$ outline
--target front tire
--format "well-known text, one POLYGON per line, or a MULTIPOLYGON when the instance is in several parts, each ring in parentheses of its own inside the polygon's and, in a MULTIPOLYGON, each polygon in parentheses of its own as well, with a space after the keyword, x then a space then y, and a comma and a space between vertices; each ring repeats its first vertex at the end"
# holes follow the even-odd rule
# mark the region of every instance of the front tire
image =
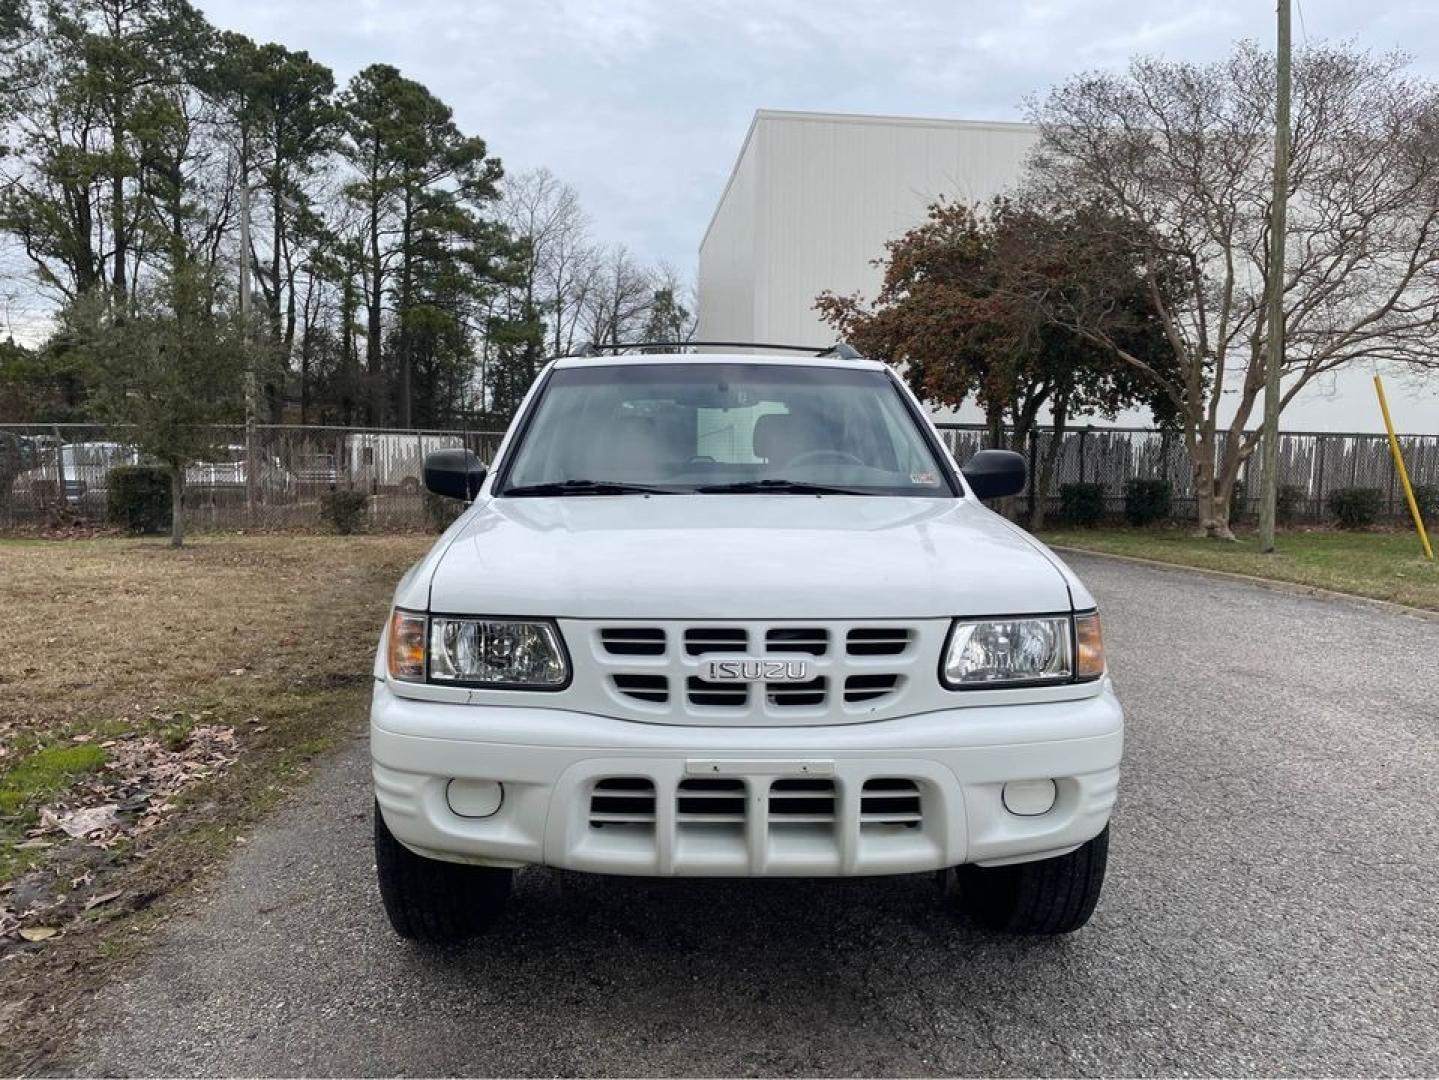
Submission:
POLYGON ((1030 862, 994 867, 965 865, 946 872, 946 889, 961 909, 976 923, 989 929, 1025 935, 1051 935, 1075 932, 1088 922, 1099 899, 1105 875, 1109 843, 1109 826, 1074 851, 1057 857, 1030 862))
POLYGON ((401 844, 389 830, 377 803, 374 809, 374 846, 379 889, 386 913, 395 932, 407 939, 433 943, 452 942, 474 937, 488 928, 501 915, 512 890, 513 870, 460 864, 420 857, 401 844))

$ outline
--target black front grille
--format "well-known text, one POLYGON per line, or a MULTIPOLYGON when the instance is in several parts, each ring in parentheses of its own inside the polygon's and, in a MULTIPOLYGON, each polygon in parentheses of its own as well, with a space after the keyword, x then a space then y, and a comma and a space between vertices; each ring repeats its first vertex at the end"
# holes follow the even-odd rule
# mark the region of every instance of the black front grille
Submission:
POLYGON ((601 644, 608 654, 620 656, 662 656, 667 648, 663 629, 656 627, 611 627, 602 629, 600 633, 601 644))
POLYGON ((848 676, 845 681, 844 702, 851 704, 857 704, 875 700, 884 697, 893 692, 898 687, 900 676, 894 673, 876 673, 848 676))
POLYGON ((792 628, 771 628, 766 635, 766 653, 771 654, 781 653, 804 654, 819 656, 825 655, 828 649, 829 635, 824 627, 802 627, 792 628))
POLYGON ((745 708, 749 701, 749 685, 745 683, 716 683, 708 682, 696 676, 689 676, 686 683, 687 697, 690 704, 696 706, 726 708, 745 708))
POLYGON ((667 676, 629 673, 619 673, 612 677, 616 690, 623 695, 638 701, 655 704, 667 703, 670 697, 667 676))
POLYGON ((811 707, 823 705, 826 699, 827 679, 822 676, 800 683, 766 683, 766 699, 770 705, 778 708, 811 707))
POLYGON ((688 655, 697 656, 712 653, 744 654, 748 646, 748 632, 742 627, 693 627, 686 630, 684 636, 685 651, 688 655))
POLYGON ((853 656, 884 656, 901 654, 908 648, 911 638, 911 631, 907 628, 899 627, 854 628, 847 634, 847 653, 853 656))

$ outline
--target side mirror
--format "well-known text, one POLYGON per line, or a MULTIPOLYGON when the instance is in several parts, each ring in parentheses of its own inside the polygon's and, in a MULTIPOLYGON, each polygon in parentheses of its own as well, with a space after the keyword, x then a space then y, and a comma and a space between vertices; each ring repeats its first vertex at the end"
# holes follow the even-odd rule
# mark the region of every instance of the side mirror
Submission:
POLYGON ((1017 452, 994 449, 978 451, 961 469, 965 479, 976 497, 982 500, 995 499, 1019 494, 1025 487, 1027 479, 1027 467, 1024 457, 1017 452))
POLYGON ((486 475, 486 470, 477 455, 467 449, 443 449, 426 454, 423 465, 423 479, 426 489, 435 494, 470 502, 478 492, 486 475))

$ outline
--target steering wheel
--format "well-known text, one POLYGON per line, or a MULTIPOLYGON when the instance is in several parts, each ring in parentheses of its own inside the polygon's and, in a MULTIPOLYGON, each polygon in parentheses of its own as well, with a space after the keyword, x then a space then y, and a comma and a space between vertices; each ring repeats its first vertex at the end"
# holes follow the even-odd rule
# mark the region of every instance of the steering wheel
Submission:
POLYGON ((849 452, 836 449, 817 449, 802 453, 789 461, 787 467, 801 466, 818 463, 822 461, 829 460, 861 467, 865 467, 865 462, 849 452))

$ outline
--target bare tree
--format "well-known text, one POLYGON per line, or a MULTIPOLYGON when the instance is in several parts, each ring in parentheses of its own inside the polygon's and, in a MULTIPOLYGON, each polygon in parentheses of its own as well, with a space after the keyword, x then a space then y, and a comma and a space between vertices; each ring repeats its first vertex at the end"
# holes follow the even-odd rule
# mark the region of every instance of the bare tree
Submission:
MULTIPOLYGON (((1109 329, 1102 289, 1058 298, 1055 320, 1108 347, 1156 382, 1175 405, 1194 464, 1201 528, 1210 537, 1232 539, 1228 518, 1230 495, 1240 467, 1258 445, 1259 432, 1246 430, 1263 388, 1266 357, 1265 303, 1275 68, 1273 57, 1252 43, 1240 43, 1226 60, 1206 65, 1139 58, 1122 73, 1093 72, 1077 75, 1027 106, 1041 133, 1027 180, 1028 197, 1109 217, 1111 242, 1126 248, 1148 281, 1150 300, 1178 362, 1178 375, 1166 376, 1124 349, 1109 329), (1220 405, 1228 394, 1235 410, 1227 424, 1220 424, 1220 405)), ((1427 364, 1439 351, 1439 100, 1435 85, 1410 75, 1403 55, 1377 55, 1345 46, 1314 45, 1295 55, 1287 266, 1283 267, 1286 347, 1282 361, 1284 405, 1318 376, 1362 359, 1427 364)))
POLYGON ((590 223, 574 188, 543 167, 506 176, 502 184, 502 218, 515 237, 528 240, 529 256, 524 265, 520 291, 527 306, 540 313, 546 324, 545 344, 557 355, 573 352, 600 255, 590 236, 590 223))
POLYGON ((584 321, 590 342, 601 345, 617 345, 637 340, 645 326, 654 297, 655 276, 635 260, 624 245, 619 245, 605 252, 594 276, 586 299, 584 321))

